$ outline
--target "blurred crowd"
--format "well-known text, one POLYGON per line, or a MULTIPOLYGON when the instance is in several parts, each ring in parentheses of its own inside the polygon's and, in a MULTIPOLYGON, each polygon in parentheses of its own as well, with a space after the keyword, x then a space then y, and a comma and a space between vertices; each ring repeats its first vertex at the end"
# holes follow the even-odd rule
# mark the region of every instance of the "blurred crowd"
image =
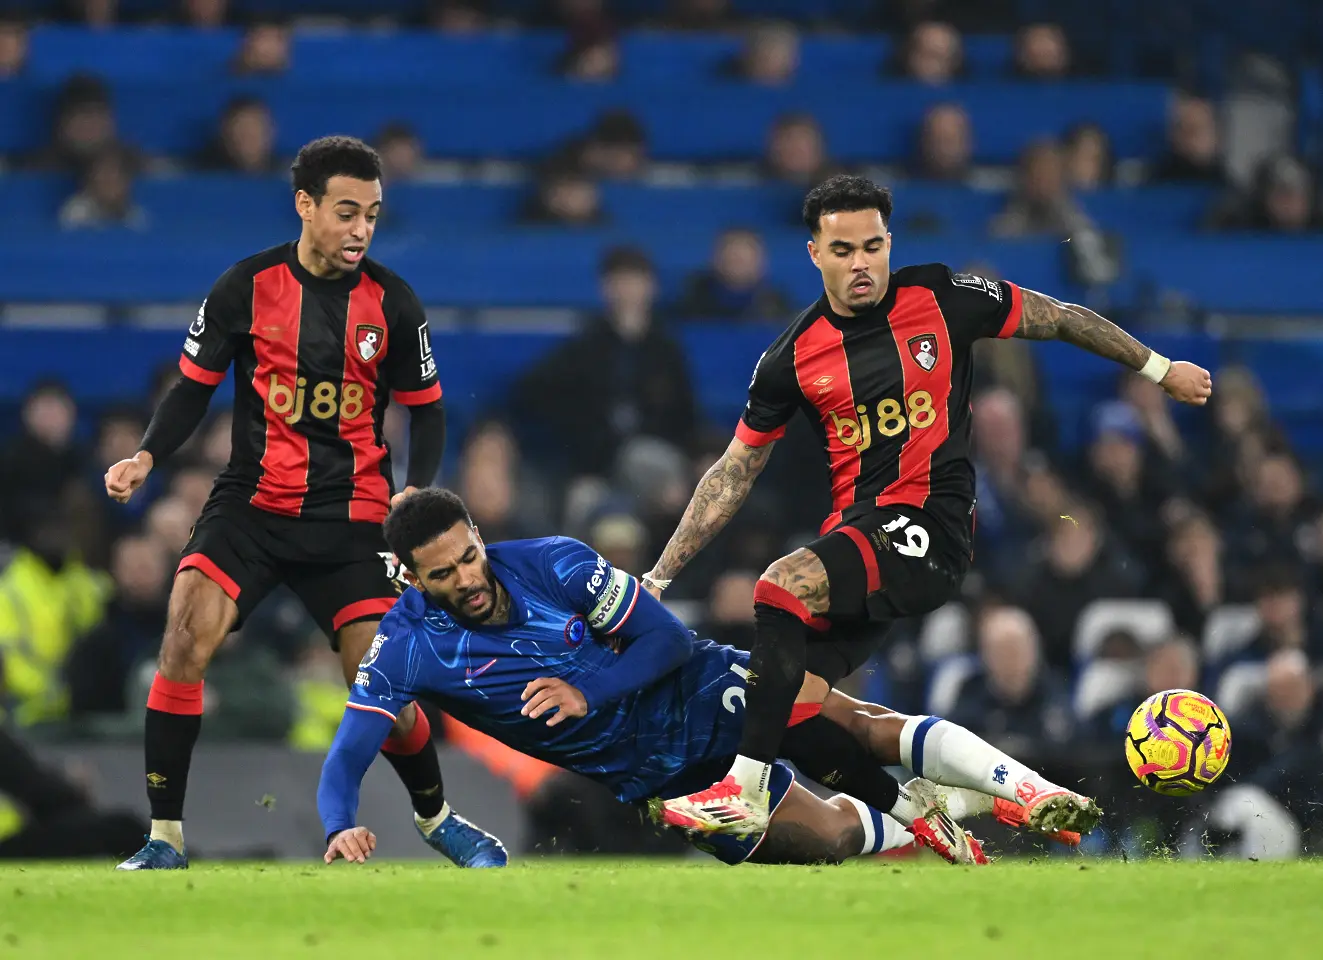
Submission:
MULTIPOLYGON (((1135 805, 1119 741, 1131 709, 1148 693, 1174 687, 1198 688, 1222 704, 1235 731, 1231 780, 1254 787, 1302 828, 1313 828, 1323 753, 1323 708, 1316 696, 1323 632, 1315 601, 1323 572, 1323 506, 1251 374, 1238 367, 1215 372, 1215 398, 1192 432, 1179 430, 1162 390, 1132 374, 1119 379, 1115 396, 1092 410, 1089 444, 1077 460, 1059 453, 1053 412, 1030 344, 1017 340, 979 344, 974 410, 978 483, 977 559, 962 601, 918 622, 897 623, 882 654, 850 682, 852 691, 907 712, 941 713, 1045 765, 1088 763, 1078 777, 1113 784, 1116 804, 1135 805)), ((85 441, 74 399, 59 381, 36 385, 23 403, 19 430, 0 450, 0 514, 6 553, 0 573, 0 705, 7 723, 66 736, 125 736, 140 724, 175 561, 229 448, 230 416, 217 409, 191 442, 125 507, 105 498, 101 478, 107 466, 134 453, 154 400, 177 374, 167 366, 141 403, 105 408, 85 441)), ((669 536, 697 480, 728 442, 730 425, 702 421, 685 352, 656 308, 656 280, 644 254, 624 248, 610 251, 601 267, 601 312, 520 376, 504 403, 461 431, 441 480, 461 492, 488 541, 560 533, 583 538, 624 570, 648 570, 669 536)), ((344 698, 338 662, 294 598, 277 593, 227 643, 209 671, 206 737, 265 738, 320 750, 332 736, 344 698)), ((740 647, 752 637, 752 586, 769 561, 811 538, 828 506, 823 458, 807 425, 796 421, 741 513, 670 589, 667 602, 699 633, 740 647)), ((403 472, 407 415, 392 407, 384 426, 403 472)), ((703 296, 714 276, 694 277, 693 296, 703 296)), ((726 244, 737 249, 748 239, 733 233, 726 244)), ((504 774, 515 760, 491 757, 504 774)))
MULTIPOLYGON (((1228 178, 1223 155, 1224 124, 1214 101, 1188 91, 1173 98, 1164 157, 1156 163, 1116 162, 1105 130, 1089 122, 1027 146, 1013 168, 979 165, 971 116, 957 100, 932 106, 918 128, 909 162, 862 170, 887 183, 909 179, 1008 192, 1005 207, 986 226, 999 236, 1077 236, 1094 228, 1078 198, 1107 185, 1197 183, 1217 188, 1202 225, 1208 230, 1295 233, 1323 228, 1316 171, 1299 157, 1285 152, 1263 156, 1248 180, 1228 178)), ((2 158, 11 168, 65 172, 78 184, 59 212, 60 223, 70 229, 110 225, 145 227, 148 219, 133 199, 134 177, 193 169, 253 176, 280 174, 290 158, 277 156, 275 120, 259 96, 240 96, 223 108, 209 145, 194 157, 146 156, 118 133, 113 92, 95 76, 70 77, 55 100, 49 145, 31 155, 2 158)), ((841 169, 816 118, 808 114, 783 114, 768 129, 764 155, 758 163, 702 165, 657 162, 650 158, 645 128, 628 110, 611 110, 589 132, 556 150, 541 163, 514 173, 531 181, 524 216, 528 222, 588 225, 607 221, 597 184, 606 180, 639 180, 670 184, 706 179, 736 182, 760 179, 807 185, 841 169)), ((727 0, 676 0, 667 19, 642 24, 665 29, 735 31, 744 38, 742 51, 719 69, 712 81, 777 86, 796 82, 802 27, 789 22, 736 19, 727 0)), ((963 79, 963 36, 959 24, 982 30, 998 22, 972 4, 913 4, 913 16, 886 24, 889 31, 905 30, 894 59, 877 64, 879 75, 906 78, 939 88, 963 79)), ((526 24, 563 30, 567 45, 555 69, 576 82, 610 82, 619 74, 625 54, 619 39, 625 23, 604 0, 554 0, 526 24)), ((1026 23, 1015 32, 1012 75, 1021 81, 1050 83, 1097 72, 1098 66, 1077 58, 1061 25, 1026 23)), ((388 122, 376 135, 389 182, 464 178, 475 173, 467 165, 427 155, 422 141, 408 121, 388 122)), ((231 68, 237 75, 277 75, 289 70, 292 32, 301 22, 263 18, 248 22, 231 68)), ((512 24, 479 0, 438 0, 421 27, 459 33, 512 24)), ((28 21, 0 15, 0 80, 23 74, 28 54, 28 21)), ((228 24, 231 13, 226 0, 184 0, 176 22, 206 29, 228 24)), ((83 0, 71 5, 72 17, 98 28, 119 22, 116 0, 83 0)), ((937 212, 906 211, 906 229, 937 232, 946 228, 937 212)))

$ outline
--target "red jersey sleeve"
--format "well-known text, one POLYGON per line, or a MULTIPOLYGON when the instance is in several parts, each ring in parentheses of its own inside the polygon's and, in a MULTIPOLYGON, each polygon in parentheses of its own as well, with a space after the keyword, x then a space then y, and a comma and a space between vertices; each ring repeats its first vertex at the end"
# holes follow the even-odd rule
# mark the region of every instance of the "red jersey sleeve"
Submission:
POLYGON ((954 273, 943 266, 944 275, 934 281, 934 289, 952 335, 968 343, 981 338, 1008 338, 1014 334, 1019 325, 1021 313, 1021 290, 1016 284, 1003 280, 993 280, 966 273, 954 273))
MULTIPOLYGON (((786 426, 798 407, 801 397, 793 366, 792 353, 787 354, 784 341, 779 341, 758 360, 749 388, 748 400, 736 430, 736 438, 751 446, 762 446, 780 439, 785 434, 786 426)), ((789 349, 793 350, 793 340, 789 349)))

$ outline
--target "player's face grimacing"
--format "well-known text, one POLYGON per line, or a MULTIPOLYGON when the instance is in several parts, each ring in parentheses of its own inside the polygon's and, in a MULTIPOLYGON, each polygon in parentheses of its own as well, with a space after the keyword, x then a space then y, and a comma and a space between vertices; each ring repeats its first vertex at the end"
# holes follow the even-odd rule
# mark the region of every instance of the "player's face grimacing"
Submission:
POLYGON ((296 196, 296 206, 304 224, 305 236, 310 240, 315 257, 324 270, 320 275, 330 277, 354 270, 365 256, 372 239, 382 200, 380 181, 365 181, 346 176, 333 176, 327 182, 327 191, 319 202, 302 190, 296 196))
POLYGON ((404 571, 406 580, 427 595, 432 602, 459 620, 475 624, 484 622, 491 617, 496 605, 496 585, 481 537, 476 529, 460 521, 444 533, 414 550, 412 560, 413 569, 404 571))
POLYGON ((856 314, 875 307, 885 294, 890 272, 889 263, 891 236, 879 210, 825 213, 820 217, 818 230, 808 245, 810 256, 823 275, 824 286, 834 311, 847 315, 856 314))

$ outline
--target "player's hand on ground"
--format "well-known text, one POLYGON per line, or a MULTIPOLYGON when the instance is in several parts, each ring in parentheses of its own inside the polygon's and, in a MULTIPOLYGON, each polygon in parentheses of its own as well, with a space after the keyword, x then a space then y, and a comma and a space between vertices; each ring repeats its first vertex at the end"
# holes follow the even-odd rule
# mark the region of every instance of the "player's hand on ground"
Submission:
POLYGON ((1170 397, 1180 402, 1195 405, 1204 405, 1211 394, 1211 377, 1210 372, 1195 364, 1184 361, 1174 361, 1160 385, 1170 397))
POLYGON ((351 862, 364 863, 370 857, 376 846, 376 836, 365 827, 359 826, 338 833, 331 839, 323 860, 328 864, 341 857, 351 862))
POLYGON ((105 476, 105 485, 108 496, 120 503, 127 503, 133 494, 143 483, 153 468, 153 459, 150 453, 141 450, 134 458, 122 460, 110 467, 105 476))
POLYGON ((525 702, 520 713, 534 719, 553 710, 557 711, 547 721, 547 726, 555 726, 569 717, 581 717, 587 714, 587 703, 582 693, 575 687, 560 679, 543 677, 533 680, 526 685, 521 697, 525 702))
POLYGON ((413 486, 406 486, 406 487, 394 495, 391 499, 391 507, 394 508, 404 498, 417 491, 417 488, 413 486))

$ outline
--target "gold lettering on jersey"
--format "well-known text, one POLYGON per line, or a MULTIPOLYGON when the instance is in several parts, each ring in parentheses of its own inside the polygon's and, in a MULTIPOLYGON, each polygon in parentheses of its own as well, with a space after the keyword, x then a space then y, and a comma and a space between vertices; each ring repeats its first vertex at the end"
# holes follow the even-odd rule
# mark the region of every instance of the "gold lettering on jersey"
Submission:
POLYGON ((867 404, 859 404, 854 410, 860 415, 858 420, 839 416, 835 411, 828 411, 838 440, 847 447, 857 447, 861 452, 871 448, 873 428, 883 437, 890 438, 901 433, 907 425, 913 429, 926 429, 936 422, 937 416, 931 393, 925 390, 917 390, 906 396, 904 406, 895 398, 885 398, 877 403, 874 416, 870 418, 867 404))
POLYGON ((270 374, 267 402, 273 412, 283 417, 285 423, 292 425, 302 420, 305 408, 315 418, 323 420, 338 416, 342 421, 352 421, 364 412, 364 388, 362 384, 354 383, 345 384, 342 391, 335 382, 323 381, 313 386, 311 400, 307 401, 307 379, 303 377, 298 378, 294 387, 281 383, 277 374, 270 374))

